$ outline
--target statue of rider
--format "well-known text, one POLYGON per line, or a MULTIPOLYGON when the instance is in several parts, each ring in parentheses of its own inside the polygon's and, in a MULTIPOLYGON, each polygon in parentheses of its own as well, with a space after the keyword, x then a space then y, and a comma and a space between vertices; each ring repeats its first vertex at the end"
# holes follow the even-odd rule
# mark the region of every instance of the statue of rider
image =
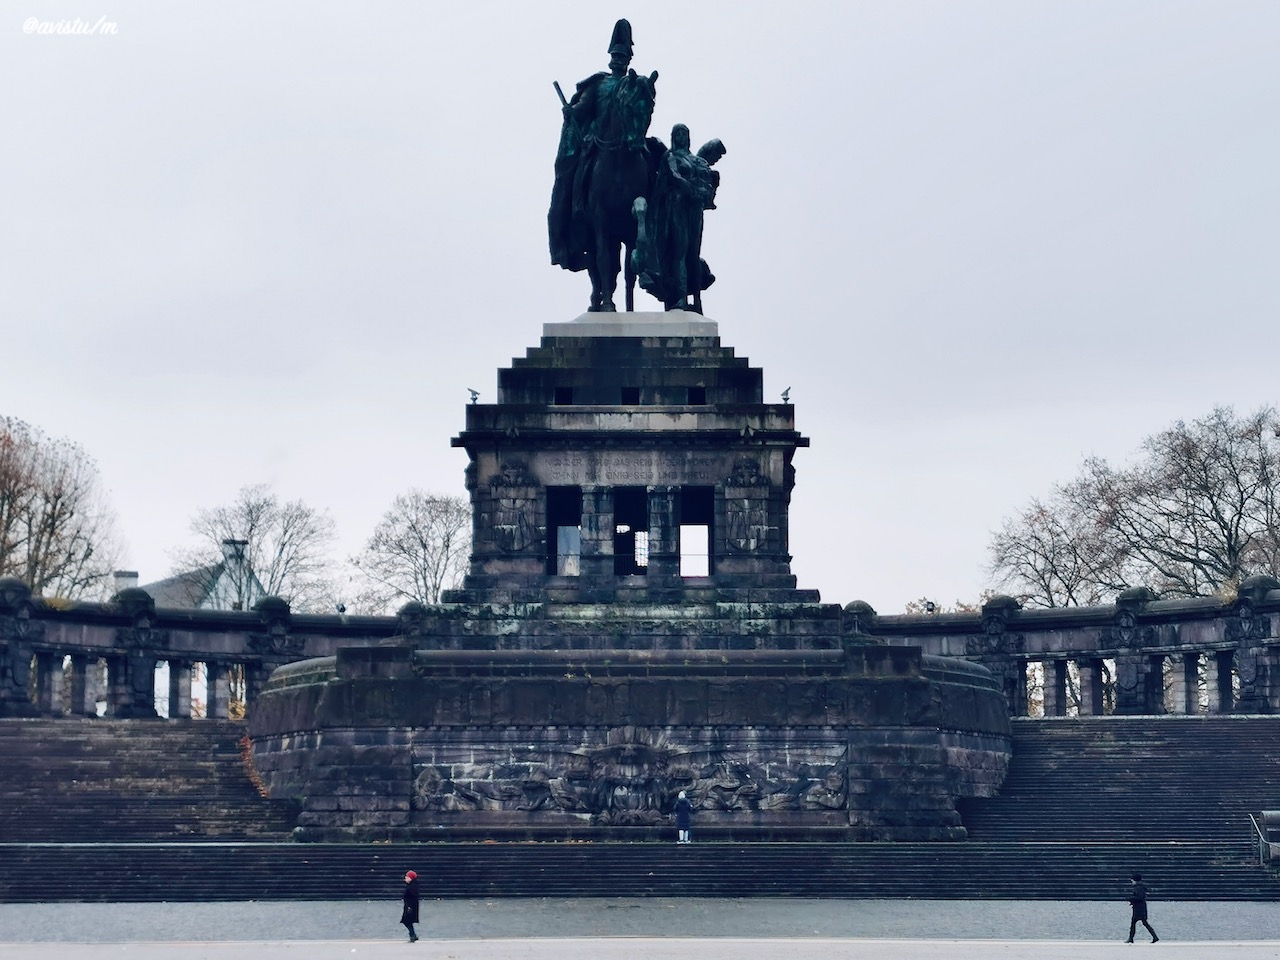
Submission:
POLYGON ((625 18, 615 23, 608 51, 610 58, 608 72, 597 73, 578 83, 572 98, 563 105, 563 122, 555 166, 555 177, 548 219, 551 262, 571 271, 580 271, 588 267, 588 252, 592 244, 586 210, 586 186, 583 175, 596 144, 598 119, 607 113, 622 81, 627 77, 633 49, 631 26, 625 18))

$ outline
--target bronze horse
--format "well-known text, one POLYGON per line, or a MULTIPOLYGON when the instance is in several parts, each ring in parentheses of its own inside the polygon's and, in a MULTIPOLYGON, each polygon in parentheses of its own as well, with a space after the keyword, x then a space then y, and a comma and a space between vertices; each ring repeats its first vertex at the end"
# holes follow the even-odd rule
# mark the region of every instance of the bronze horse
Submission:
POLYGON ((581 174, 585 178, 586 216, 592 244, 587 251, 587 267, 592 285, 590 312, 616 312, 614 300, 619 273, 625 263, 626 311, 634 310, 634 288, 636 277, 631 255, 636 243, 636 223, 631 210, 636 198, 648 196, 652 187, 654 174, 646 143, 646 135, 654 105, 656 72, 647 77, 630 70, 625 77, 620 78, 614 92, 603 107, 595 128, 596 134, 581 174))

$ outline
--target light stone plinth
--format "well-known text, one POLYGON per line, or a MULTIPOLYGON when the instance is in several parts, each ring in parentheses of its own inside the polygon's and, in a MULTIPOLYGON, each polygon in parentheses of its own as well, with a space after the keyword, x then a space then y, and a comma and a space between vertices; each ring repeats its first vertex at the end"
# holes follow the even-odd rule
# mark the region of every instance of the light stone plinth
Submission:
POLYGON ((718 337, 718 323, 693 312, 674 310, 607 313, 586 312, 569 322, 543 324, 543 337, 718 337))

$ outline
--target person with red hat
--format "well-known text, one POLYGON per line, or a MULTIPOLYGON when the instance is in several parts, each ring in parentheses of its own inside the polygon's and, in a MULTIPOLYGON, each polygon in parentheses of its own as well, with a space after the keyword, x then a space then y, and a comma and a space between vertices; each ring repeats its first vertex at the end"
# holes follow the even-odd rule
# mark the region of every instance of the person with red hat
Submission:
POLYGON ((404 877, 405 886, 402 897, 403 907, 400 923, 407 928, 409 942, 415 942, 419 939, 414 930, 414 925, 419 922, 419 891, 416 871, 408 870, 404 877))

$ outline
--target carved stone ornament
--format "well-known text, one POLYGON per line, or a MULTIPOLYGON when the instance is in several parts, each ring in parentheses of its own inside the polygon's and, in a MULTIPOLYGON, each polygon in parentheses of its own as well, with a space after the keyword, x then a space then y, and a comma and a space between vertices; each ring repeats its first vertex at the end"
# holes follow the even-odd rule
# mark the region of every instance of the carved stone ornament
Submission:
POLYGON ((725 501, 726 523, 726 543, 730 550, 742 553, 752 553, 764 547, 768 543, 769 528, 767 499, 755 496, 732 496, 726 491, 725 501))
POLYGON ((1225 638, 1233 642, 1251 641, 1265 639, 1271 637, 1271 616, 1257 614, 1252 604, 1247 600, 1242 600, 1236 605, 1233 616, 1227 619, 1225 625, 1225 638))
POLYGON ((31 644, 11 637, 0 650, 0 696, 26 695, 29 686, 32 651, 31 644))
POLYGON ((1011 655, 1023 653, 1025 649, 1025 635, 1018 633, 1007 633, 1005 622, 1000 617, 989 616, 983 619, 984 633, 970 635, 965 639, 966 655, 971 656, 996 655, 1011 655))
POLYGON ((726 481, 726 486, 733 487, 769 487, 769 480, 762 472, 757 460, 745 457, 737 459, 734 463, 730 474, 726 481))
POLYGON ((537 485, 537 481, 532 474, 528 472, 527 466, 523 462, 514 461, 503 463, 499 472, 490 479, 490 485, 494 487, 529 487, 537 485))
POLYGON ((28 607, 22 606, 13 615, 5 616, 0 616, 0 643, 9 644, 16 642, 26 643, 41 642, 45 636, 45 623, 41 621, 31 621, 30 616, 30 611, 28 607))
POLYGON ((1238 652, 1235 660, 1241 685, 1245 688, 1252 688, 1258 681, 1259 676, 1265 672, 1265 667, 1260 661, 1265 655, 1265 651, 1245 648, 1238 652))
POLYGON ((493 500, 493 540, 498 549, 506 553, 520 553, 535 547, 539 542, 536 519, 536 500, 526 496, 505 496, 500 493, 493 500))
POLYGON ((168 649, 171 641, 170 631, 152 628, 150 619, 143 617, 134 626, 117 628, 115 640, 117 645, 131 651, 156 651, 168 649))
POLYGON ((1145 646, 1153 643, 1155 638, 1155 627, 1138 625, 1135 614, 1131 610, 1122 609, 1115 615, 1113 624, 1102 631, 1099 642, 1101 647, 1128 648, 1145 646))
POLYGON ((247 647, 251 652, 271 656, 301 656, 305 649, 305 636, 291 636, 284 624, 276 623, 271 625, 265 633, 251 633, 246 637, 247 647))

